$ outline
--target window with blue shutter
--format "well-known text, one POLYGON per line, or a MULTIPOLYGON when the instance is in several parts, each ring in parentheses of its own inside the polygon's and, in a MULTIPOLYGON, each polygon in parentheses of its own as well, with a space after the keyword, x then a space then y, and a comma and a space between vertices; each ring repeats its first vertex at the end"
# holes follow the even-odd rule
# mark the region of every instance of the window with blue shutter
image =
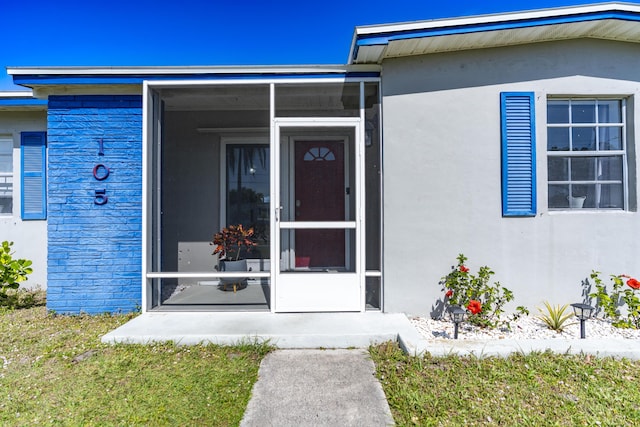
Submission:
POLYGON ((526 92, 501 93, 502 158, 502 210, 503 216, 536 216, 536 181, 534 93, 526 92))
POLYGON ((41 220, 46 219, 46 132, 23 132, 21 135, 21 216, 23 220, 41 220))

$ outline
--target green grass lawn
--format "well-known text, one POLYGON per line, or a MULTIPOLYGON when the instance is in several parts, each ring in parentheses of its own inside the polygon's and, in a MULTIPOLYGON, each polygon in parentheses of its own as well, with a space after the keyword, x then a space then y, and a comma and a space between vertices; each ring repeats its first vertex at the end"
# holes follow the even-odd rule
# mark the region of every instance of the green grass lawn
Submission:
MULTIPOLYGON (((178 346, 167 344, 110 346, 100 343, 100 336, 129 320, 133 316, 58 316, 48 314, 43 306, 35 308, 0 311, 0 426, 35 426, 57 425, 86 426, 136 425, 155 426, 234 426, 239 424, 249 399, 261 359, 272 349, 266 345, 214 346, 178 346)), ((549 353, 527 355, 517 354, 507 358, 407 356, 394 344, 388 343, 369 349, 397 425, 402 426, 423 425, 446 426, 477 425, 535 426, 640 426, 640 362, 583 356, 554 355, 549 353)))
POLYGON ((607 358, 601 359, 590 356, 575 356, 540 353, 530 355, 516 354, 508 358, 482 357, 414 357, 406 355, 394 344, 389 343, 370 348, 370 352, 377 368, 377 375, 382 384, 397 425, 452 426, 481 425, 532 426, 640 426, 640 362, 607 358))
POLYGON ((69 425, 74 426, 144 425, 161 426, 234 426, 239 424, 249 399, 252 386, 256 380, 260 361, 271 349, 266 345, 243 345, 234 347, 206 346, 177 346, 169 344, 111 346, 100 343, 100 336, 128 321, 132 316, 58 316, 48 314, 43 306, 26 309, 0 311, 0 425, 15 426, 69 425))

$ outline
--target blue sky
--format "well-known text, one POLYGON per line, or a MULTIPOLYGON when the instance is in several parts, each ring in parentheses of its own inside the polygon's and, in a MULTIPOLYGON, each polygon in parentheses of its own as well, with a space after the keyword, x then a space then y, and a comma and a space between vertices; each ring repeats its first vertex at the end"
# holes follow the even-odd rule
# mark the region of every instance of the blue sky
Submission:
POLYGON ((13 0, 0 0, 1 8, 3 41, 0 45, 0 90, 18 89, 4 70, 7 66, 188 65, 342 64, 346 62, 354 26, 430 19, 584 4, 589 1, 553 0, 510 1, 506 0, 446 0, 442 1, 374 0, 326 0, 322 2, 292 1, 220 0, 208 1, 186 0, 81 0, 35 0, 24 3, 13 0))

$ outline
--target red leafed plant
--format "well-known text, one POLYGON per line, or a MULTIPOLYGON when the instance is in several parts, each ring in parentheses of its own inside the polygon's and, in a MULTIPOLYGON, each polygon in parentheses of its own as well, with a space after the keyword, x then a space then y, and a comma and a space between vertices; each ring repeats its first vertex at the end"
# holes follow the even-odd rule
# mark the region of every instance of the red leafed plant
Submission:
POLYGON ((245 248, 247 253, 257 244, 254 240, 254 228, 245 229, 241 223, 237 225, 230 225, 214 235, 213 240, 210 245, 215 246, 212 256, 218 254, 220 258, 222 258, 235 261, 239 259, 242 251, 245 248))

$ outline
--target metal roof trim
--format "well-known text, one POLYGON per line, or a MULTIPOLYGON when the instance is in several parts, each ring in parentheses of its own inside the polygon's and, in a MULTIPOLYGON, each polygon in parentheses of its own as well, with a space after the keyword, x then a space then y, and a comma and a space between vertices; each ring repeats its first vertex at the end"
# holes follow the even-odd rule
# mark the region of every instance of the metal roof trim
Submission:
MULTIPOLYGON (((464 18, 447 19, 385 25, 361 27, 356 27, 350 51, 349 64, 357 61, 360 47, 388 45, 392 41, 404 40, 429 37, 476 33, 501 30, 514 30, 539 26, 558 25, 599 20, 616 19, 640 22, 640 6, 623 3, 606 3, 597 5, 550 9, 534 11, 491 15, 486 15, 464 18)), ((375 61, 379 63, 384 58, 380 57, 375 61)))
POLYGON ((198 75, 202 74, 213 75, 235 74, 240 75, 266 75, 289 74, 317 74, 367 72, 380 71, 376 66, 367 65, 346 64, 348 65, 309 65, 287 66, 65 66, 43 67, 7 67, 7 73, 12 76, 25 75, 114 75, 122 76, 131 75, 167 76, 176 75, 198 75))
POLYGON ((366 64, 360 65, 285 66, 195 66, 191 67, 175 66, 140 67, 86 67, 82 66, 62 67, 7 67, 8 74, 12 75, 15 84, 34 89, 37 97, 43 96, 43 88, 48 86, 55 87, 113 86, 132 87, 141 86, 144 81, 167 82, 178 80, 216 81, 243 80, 247 81, 301 79, 343 78, 347 79, 362 78, 380 78, 380 67, 376 65, 366 64))
POLYGON ((464 17, 436 19, 389 24, 369 25, 356 27, 356 35, 378 34, 417 30, 429 28, 437 28, 503 22, 558 17, 591 13, 619 11, 624 12, 640 13, 640 5, 628 3, 613 2, 596 4, 585 6, 574 6, 542 9, 527 11, 488 14, 464 17))
POLYGON ((0 110, 19 110, 46 109, 47 105, 47 100, 38 99, 34 98, 32 91, 0 91, 0 110))

